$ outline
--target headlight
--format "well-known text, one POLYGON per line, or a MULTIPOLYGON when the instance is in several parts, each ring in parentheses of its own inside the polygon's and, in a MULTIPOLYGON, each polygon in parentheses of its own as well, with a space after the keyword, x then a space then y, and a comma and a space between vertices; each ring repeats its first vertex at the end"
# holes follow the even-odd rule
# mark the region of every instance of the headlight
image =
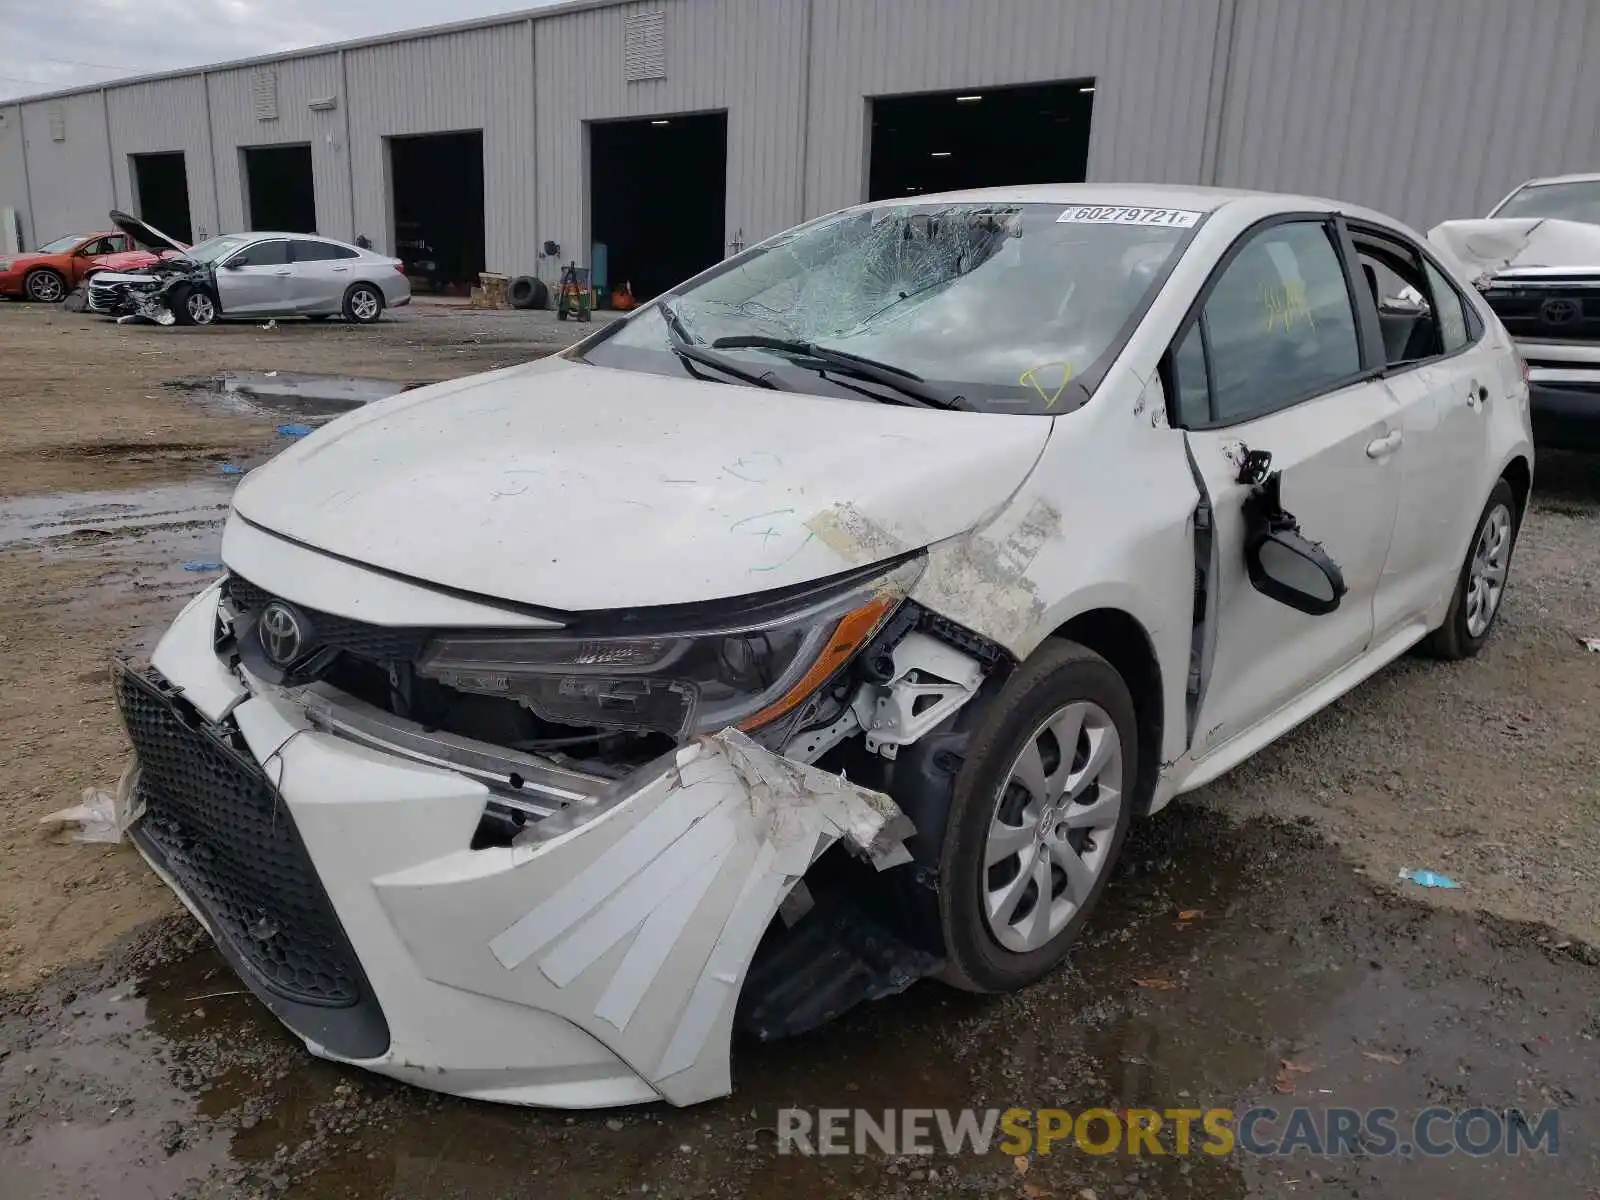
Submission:
POLYGON ((812 695, 871 638, 921 574, 924 560, 916 559, 790 612, 752 624, 741 623, 648 636, 597 637, 446 635, 433 641, 418 666, 419 673, 460 691, 515 699, 542 718, 556 723, 668 734, 679 739, 732 726, 751 731, 786 715, 812 695))

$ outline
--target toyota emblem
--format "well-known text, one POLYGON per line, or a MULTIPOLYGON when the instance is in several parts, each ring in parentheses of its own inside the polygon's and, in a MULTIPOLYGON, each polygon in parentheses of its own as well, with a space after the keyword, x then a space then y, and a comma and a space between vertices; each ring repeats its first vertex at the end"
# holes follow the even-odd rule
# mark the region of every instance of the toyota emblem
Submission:
POLYGON ((275 666, 286 667, 300 658, 305 648, 306 633, 299 615, 287 605, 275 601, 268 604, 258 616, 257 626, 260 642, 267 657, 275 666))
POLYGON ((1576 301, 1563 298, 1545 300, 1540 313, 1545 323, 1551 325, 1564 325, 1570 323, 1578 316, 1579 308, 1576 301))

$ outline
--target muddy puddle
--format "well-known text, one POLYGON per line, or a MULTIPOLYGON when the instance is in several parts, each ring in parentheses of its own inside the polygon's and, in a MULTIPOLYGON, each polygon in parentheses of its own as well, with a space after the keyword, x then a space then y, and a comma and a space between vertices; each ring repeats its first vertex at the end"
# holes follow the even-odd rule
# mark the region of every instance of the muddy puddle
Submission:
POLYGON ((965 1196, 1124 1198, 1286 1196, 1592 1196, 1597 1138, 1597 972, 1575 950, 1528 929, 1435 910, 1371 886, 1325 846, 1295 828, 1254 823, 1241 829, 1207 808, 1182 806, 1137 831, 1106 905, 1066 971, 1021 995, 986 999, 925 983, 798 1041, 736 1047, 732 1097, 688 1110, 650 1107, 576 1114, 503 1108, 443 1098, 310 1058, 247 994, 187 919, 159 925, 109 959, 0 1002, 0 1094, 9 1098, 0 1146, 0 1195, 21 1197, 290 1195, 310 1200, 442 1197, 965 1196), (779 1108, 1228 1108, 1240 1113, 1255 1105, 1398 1109, 1403 1123, 1428 1106, 1559 1109, 1558 1154, 1411 1156, 1089 1155, 1068 1147, 1018 1163, 994 1147, 985 1155, 793 1157, 775 1152, 779 1108))
POLYGON ((166 385, 195 398, 218 405, 227 410, 253 416, 282 417, 291 416, 316 425, 353 408, 409 390, 421 383, 359 377, 278 371, 241 371, 171 380, 166 385))
POLYGON ((220 573, 221 532, 237 477, 220 475, 216 478, 126 491, 52 493, 0 499, 0 552, 36 553, 43 557, 96 564, 102 569, 70 599, 69 608, 91 612, 117 606, 132 615, 140 629, 129 649, 147 652, 175 606, 220 573))

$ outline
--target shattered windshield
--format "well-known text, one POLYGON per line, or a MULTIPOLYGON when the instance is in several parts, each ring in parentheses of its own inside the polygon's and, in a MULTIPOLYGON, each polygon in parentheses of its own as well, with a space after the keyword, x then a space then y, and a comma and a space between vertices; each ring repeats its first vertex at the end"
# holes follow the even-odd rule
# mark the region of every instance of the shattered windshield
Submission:
POLYGON ((848 366, 828 367, 817 360, 836 351, 918 377, 980 410, 1028 413, 1060 413, 1085 401, 1202 216, 1190 211, 1061 204, 886 204, 837 214, 784 233, 666 297, 677 320, 675 331, 654 305, 580 351, 583 362, 674 375, 702 373, 671 350, 673 333, 747 371, 769 371, 786 388, 830 393, 848 366), (739 345, 751 339, 789 343, 788 347, 739 345), (812 359, 799 352, 808 345, 818 352, 812 359))
POLYGON ((1515 192, 1492 215, 1498 218, 1552 218, 1600 225, 1600 181, 1574 181, 1561 183, 1527 185, 1515 192))
POLYGON ((183 253, 183 257, 192 261, 202 263, 209 263, 217 261, 246 244, 248 239, 239 236, 223 235, 206 240, 191 247, 183 253))

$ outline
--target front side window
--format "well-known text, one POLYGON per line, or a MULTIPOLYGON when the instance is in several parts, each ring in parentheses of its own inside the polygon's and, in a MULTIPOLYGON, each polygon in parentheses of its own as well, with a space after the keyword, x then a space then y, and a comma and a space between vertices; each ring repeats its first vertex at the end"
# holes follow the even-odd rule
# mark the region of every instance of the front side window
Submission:
POLYGON ((288 252, 289 242, 282 240, 255 243, 246 247, 237 255, 228 261, 226 265, 234 267, 253 267, 283 265, 289 262, 288 252))
POLYGON ((1600 224, 1600 180, 1589 180, 1525 185, 1509 196, 1491 216, 1498 218, 1551 218, 1600 224))
MULTIPOLYGON (((833 215, 789 231, 667 296, 666 301, 691 342, 734 358, 743 370, 771 373, 793 390, 833 391, 799 354, 774 348, 717 345, 725 339, 761 338, 840 351, 911 373, 985 411, 1043 414, 1066 412, 1084 401, 1159 287, 1202 213, 1053 204, 923 204, 884 204, 833 215)), ((692 374, 670 350, 669 323, 654 305, 577 352, 582 362, 673 375, 692 374)))
POLYGON ((1209 344, 1213 419, 1217 424, 1243 420, 1287 406, 1360 373, 1361 362, 1355 313, 1343 269, 1325 223, 1301 221, 1276 224, 1251 236, 1216 281, 1202 309, 1209 344))

